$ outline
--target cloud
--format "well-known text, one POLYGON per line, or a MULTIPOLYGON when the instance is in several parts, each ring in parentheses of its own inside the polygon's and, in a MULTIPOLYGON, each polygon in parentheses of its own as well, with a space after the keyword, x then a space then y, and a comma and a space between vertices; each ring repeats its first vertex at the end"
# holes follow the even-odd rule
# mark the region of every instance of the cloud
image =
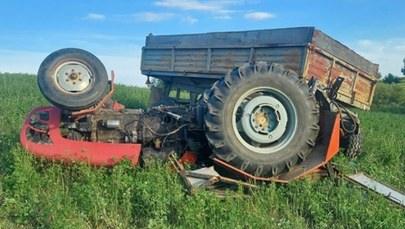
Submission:
POLYGON ((106 19, 106 16, 102 14, 92 13, 88 13, 85 18, 85 19, 95 21, 101 21, 106 19))
POLYGON ((214 19, 223 20, 231 20, 232 18, 229 14, 225 14, 223 15, 219 15, 214 17, 214 19))
POLYGON ((176 15, 175 14, 169 13, 163 13, 145 12, 141 12, 133 15, 135 19, 135 20, 139 21, 150 22, 158 22, 171 19, 172 18, 176 15))
POLYGON ((388 75, 386 74, 391 73, 397 76, 402 76, 400 70, 403 66, 403 60, 405 57, 405 38, 393 38, 385 40, 381 40, 363 39, 354 42, 348 46, 369 60, 375 63, 380 65, 379 70, 383 76, 388 75))
POLYGON ((195 18, 191 16, 185 16, 187 17, 183 17, 182 20, 184 22, 193 25, 191 24, 196 24, 194 23, 198 22, 198 19, 195 18))
POLYGON ((156 1, 154 4, 157 6, 171 8, 175 8, 183 10, 189 10, 208 11, 218 10, 222 9, 222 6, 221 1, 212 1, 200 2, 196 0, 163 0, 159 1, 156 1))
POLYGON ((264 20, 276 17, 274 14, 266 12, 249 12, 251 13, 247 13, 243 16, 247 19, 252 20, 264 20))
POLYGON ((186 11, 197 11, 208 12, 214 14, 214 19, 223 20, 228 20, 233 18, 230 15, 237 12, 228 8, 236 5, 242 5, 246 3, 246 0, 216 0, 218 1, 211 0, 207 1, 193 0, 159 0, 154 2, 154 6, 155 5, 160 7, 169 8, 186 11))

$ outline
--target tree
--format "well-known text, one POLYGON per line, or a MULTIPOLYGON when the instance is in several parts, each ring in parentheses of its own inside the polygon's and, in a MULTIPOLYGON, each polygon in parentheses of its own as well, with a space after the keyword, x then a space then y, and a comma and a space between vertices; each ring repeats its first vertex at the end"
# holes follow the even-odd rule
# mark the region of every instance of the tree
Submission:
POLYGON ((396 76, 390 73, 384 77, 383 82, 386 83, 390 84, 393 83, 399 83, 400 81, 399 77, 396 76))
POLYGON ((403 60, 404 66, 401 70, 402 73, 405 77, 405 57, 403 60))

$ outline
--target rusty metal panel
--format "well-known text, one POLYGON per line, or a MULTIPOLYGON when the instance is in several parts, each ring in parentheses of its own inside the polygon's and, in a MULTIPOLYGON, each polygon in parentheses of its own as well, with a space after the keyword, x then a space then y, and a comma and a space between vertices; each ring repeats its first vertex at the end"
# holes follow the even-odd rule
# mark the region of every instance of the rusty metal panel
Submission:
POLYGON ((141 69, 144 70, 170 70, 171 63, 172 57, 172 51, 169 49, 143 49, 142 56, 142 60, 141 69))
POLYGON ((378 71, 378 65, 372 63, 352 50, 346 46, 335 40, 319 30, 315 29, 313 33, 313 37, 311 43, 314 46, 318 47, 326 52, 331 54, 339 59, 343 60, 361 71, 367 73, 370 77, 376 75, 378 71))
POLYGON ((254 51, 254 60, 257 62, 261 61, 281 64, 285 66, 285 68, 293 70, 299 74, 302 74, 304 64, 305 56, 306 51, 305 46, 301 47, 297 46, 298 47, 292 46, 294 47, 285 47, 263 48, 256 48, 254 51))
MULTIPOLYGON (((345 78, 339 90, 339 94, 350 97, 352 96, 352 87, 354 83, 356 72, 346 67, 346 66, 339 62, 337 62, 332 69, 331 73, 330 82, 331 83, 333 83, 338 76, 345 78)), ((364 93, 368 93, 370 92, 366 92, 364 93)))
POLYGON ((356 81, 354 87, 354 100, 356 101, 363 102, 363 100, 365 104, 369 103, 370 105, 371 101, 371 98, 370 93, 371 93, 373 89, 373 85, 376 83, 373 81, 371 81, 366 77, 360 74, 356 79, 356 81))
MULTIPOLYGON (((340 101, 361 109, 370 110, 372 96, 374 92, 375 75, 370 75, 343 59, 341 59, 334 55, 312 44, 309 48, 309 53, 307 59, 307 69, 304 78, 309 79, 313 76, 317 79, 320 85, 325 88, 328 88, 339 76, 345 78, 338 93, 337 98, 340 101)), ((345 47, 341 46, 339 48, 346 49, 345 47)), ((360 58, 359 54, 357 57, 360 58)))
POLYGON ((225 74, 231 69, 237 67, 239 67, 249 62, 250 52, 250 48, 214 48, 216 49, 212 49, 212 55, 210 63, 211 63, 210 70, 217 72, 221 72, 225 74))
POLYGON ((313 52, 311 51, 307 58, 307 70, 305 75, 304 78, 308 80, 312 78, 313 77, 315 77, 320 85, 324 87, 328 87, 329 80, 330 70, 333 64, 333 60, 324 55, 318 52, 313 52))
POLYGON ((174 57, 173 55, 174 61, 174 71, 178 71, 197 72, 201 72, 205 71, 205 65, 207 57, 207 50, 205 49, 174 49, 174 57))
POLYGON ((253 47, 268 47, 281 46, 304 45, 310 42, 314 31, 314 27, 297 27, 295 28, 269 29, 265 30, 240 31, 232 32, 218 32, 195 34, 167 35, 160 35, 156 36, 151 34, 146 37, 145 47, 164 48, 170 48, 174 47, 179 48, 230 48, 253 47))

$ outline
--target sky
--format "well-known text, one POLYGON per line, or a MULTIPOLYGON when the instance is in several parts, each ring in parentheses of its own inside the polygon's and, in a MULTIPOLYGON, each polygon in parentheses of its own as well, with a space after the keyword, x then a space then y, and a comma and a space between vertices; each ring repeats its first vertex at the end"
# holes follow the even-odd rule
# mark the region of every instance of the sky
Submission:
POLYGON ((384 76, 390 73, 402 77, 400 69, 404 66, 405 50, 405 1, 400 0, 242 0, 70 0, 0 0, 0 72, 25 73, 35 74, 43 59, 52 52, 62 48, 72 47, 84 49, 96 55, 104 64, 108 71, 115 70, 116 82, 129 85, 144 86, 147 78, 140 73, 140 60, 142 47, 148 34, 160 35, 252 30, 308 26, 313 26, 337 40, 371 61, 380 65, 379 71, 384 76))

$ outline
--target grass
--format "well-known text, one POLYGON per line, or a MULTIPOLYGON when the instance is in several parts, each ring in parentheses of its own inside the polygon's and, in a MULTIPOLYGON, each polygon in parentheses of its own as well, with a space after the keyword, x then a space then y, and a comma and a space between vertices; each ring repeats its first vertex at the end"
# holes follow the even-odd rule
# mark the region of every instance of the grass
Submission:
POLYGON ((392 113, 400 113, 405 114, 405 82, 395 84, 391 84, 381 83, 377 84, 376 93, 374 97, 373 105, 371 109, 377 111, 382 111, 392 113))
MULTIPOLYGON (((111 169, 100 168, 95 169, 83 164, 63 165, 36 159, 20 147, 18 136, 23 121, 31 109, 37 106, 48 104, 37 89, 35 76, 19 74, 0 74, 0 96, 1 100, 0 119, 0 228, 260 228, 405 228, 405 211, 392 204, 383 197, 358 187, 342 179, 335 182, 330 179, 313 180, 309 178, 298 180, 286 185, 274 184, 262 185, 258 191, 247 197, 241 194, 221 200, 212 192, 200 191, 192 196, 187 195, 184 186, 176 174, 168 172, 167 165, 156 163, 146 168, 131 167, 127 161, 111 169)), ((368 112, 358 111, 362 122, 362 127, 365 137, 364 152, 357 160, 349 161, 342 154, 333 159, 345 173, 362 171, 405 192, 405 115, 400 113, 389 113, 377 111, 368 112)), ((129 107, 146 107, 148 95, 145 89, 118 85, 115 97, 129 107)))

